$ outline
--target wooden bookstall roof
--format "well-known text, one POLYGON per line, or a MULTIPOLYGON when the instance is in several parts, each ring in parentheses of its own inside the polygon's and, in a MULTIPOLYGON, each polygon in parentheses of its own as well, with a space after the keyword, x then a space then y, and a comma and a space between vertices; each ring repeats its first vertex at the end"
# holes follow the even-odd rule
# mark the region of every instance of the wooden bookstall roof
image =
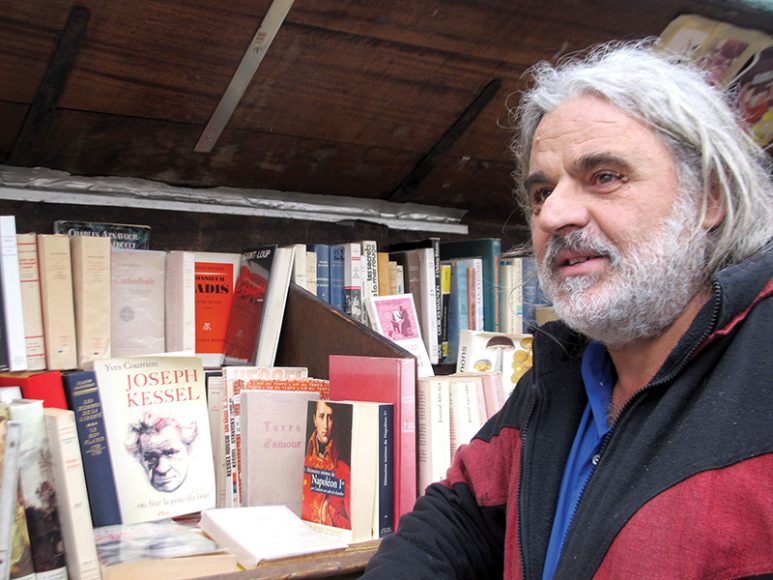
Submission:
POLYGON ((517 229, 523 222, 511 199, 513 163, 508 148, 508 107, 516 106, 523 71, 530 65, 604 41, 658 35, 677 15, 692 13, 772 33, 773 7, 765 0, 610 0, 376 1, 295 0, 253 78, 211 152, 199 153, 194 148, 271 4, 271 0, 132 0, 79 0, 78 7, 66 0, 1 0, 0 27, 0 163, 25 167, 41 166, 86 176, 138 177, 183 186, 257 188, 419 203, 470 210, 465 218, 472 228, 517 229))

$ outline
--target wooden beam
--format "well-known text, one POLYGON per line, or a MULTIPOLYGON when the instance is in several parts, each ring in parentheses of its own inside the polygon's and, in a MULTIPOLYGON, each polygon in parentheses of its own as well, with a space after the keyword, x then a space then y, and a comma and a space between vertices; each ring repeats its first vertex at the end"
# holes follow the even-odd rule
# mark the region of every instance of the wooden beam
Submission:
POLYGON ((501 86, 501 79, 492 79, 474 99, 462 114, 422 159, 418 163, 410 173, 394 191, 385 198, 390 202, 404 202, 408 201, 424 179, 432 172, 442 157, 467 129, 490 101, 501 86))
POLYGON ((90 16, 89 9, 75 5, 71 10, 55 51, 31 104, 23 124, 13 146, 9 159, 10 165, 31 166, 36 164, 39 151, 54 117, 58 103, 84 38, 90 16))

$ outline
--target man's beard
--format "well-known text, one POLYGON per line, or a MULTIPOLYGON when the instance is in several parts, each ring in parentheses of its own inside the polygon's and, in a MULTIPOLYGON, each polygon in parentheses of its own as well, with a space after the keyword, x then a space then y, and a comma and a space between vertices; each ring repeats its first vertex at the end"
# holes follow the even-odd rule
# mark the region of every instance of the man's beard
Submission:
POLYGON ((638 243, 628 239, 625 253, 600 233, 592 233, 584 229, 575 231, 566 236, 554 236, 549 239, 543 260, 539 267, 540 282, 546 294, 552 301, 557 314, 569 327, 612 348, 658 336, 674 322, 705 283, 705 266, 709 242, 705 233, 697 227, 697 209, 690 195, 677 198, 663 226, 638 243), (559 276, 556 257, 562 250, 585 251, 608 257, 608 268, 600 275, 575 276, 563 279, 559 276))

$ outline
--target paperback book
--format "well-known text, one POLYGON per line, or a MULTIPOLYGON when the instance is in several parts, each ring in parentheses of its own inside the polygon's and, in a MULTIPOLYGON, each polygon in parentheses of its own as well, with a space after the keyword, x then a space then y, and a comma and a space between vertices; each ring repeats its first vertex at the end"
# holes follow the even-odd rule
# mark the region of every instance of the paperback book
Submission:
POLYGON ((120 523, 137 523, 173 517, 214 507, 216 498, 211 442, 203 367, 198 357, 155 356, 105 359, 94 362, 98 391, 104 418, 106 442, 114 477, 110 483, 114 486, 120 512, 120 523))
POLYGON ((457 368, 457 372, 487 372, 491 371, 501 373, 505 399, 510 396, 521 376, 532 366, 532 336, 528 334, 510 334, 465 330, 460 334, 457 368))

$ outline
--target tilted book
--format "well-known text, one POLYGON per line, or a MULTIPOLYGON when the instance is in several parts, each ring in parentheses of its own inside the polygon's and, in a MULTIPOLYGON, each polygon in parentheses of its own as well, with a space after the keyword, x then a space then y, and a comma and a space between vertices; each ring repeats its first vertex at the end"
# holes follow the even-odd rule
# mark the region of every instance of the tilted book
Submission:
POLYGON ((71 369, 77 366, 76 338, 70 243, 68 236, 59 235, 37 234, 37 242, 43 322, 46 350, 46 365, 48 369, 59 370, 71 369))
POLYGON ((379 296, 379 286, 378 253, 377 242, 373 240, 362 240, 361 243, 362 296, 363 304, 367 296, 379 296))
POLYGON ((252 360, 256 366, 263 367, 273 366, 275 361, 281 328, 285 310, 293 263, 293 247, 286 246, 277 248, 276 253, 271 269, 271 273, 264 305, 264 311, 260 327, 258 340, 252 360))
POLYGON ((224 358, 226 332, 233 299, 236 281, 241 261, 241 255, 237 253, 195 252, 194 256, 195 294, 195 351, 201 357, 205 368, 214 368, 222 366, 224 358))
POLYGON ((154 356, 104 359, 94 362, 98 391, 104 416, 106 443, 114 476, 114 483, 120 511, 121 523, 137 523, 182 515, 214 507, 216 496, 203 367, 198 357, 154 356))
POLYGON ((231 365, 253 364, 265 308, 264 304, 268 289, 272 263, 277 250, 277 245, 269 245, 248 250, 242 253, 241 262, 234 292, 225 338, 225 364, 231 365))
POLYGON ((15 219, 14 215, 0 216, 0 287, 2 291, 2 304, 4 311, 4 322, 6 333, 6 345, 10 371, 20 371, 28 369, 22 297, 15 219))
POLYGON ((240 405, 241 472, 243 491, 242 506, 285 505, 300 517, 301 507, 302 473, 305 450, 305 420, 308 401, 320 399, 317 392, 298 391, 246 390, 241 392, 240 405))
POLYGON ((417 358, 418 376, 432 376, 434 372, 424 343, 419 332, 419 325, 412 294, 399 295, 370 297, 366 302, 369 318, 374 330, 408 351, 417 358))
POLYGON ((162 251, 113 249, 111 261, 111 354, 115 357, 122 357, 165 352, 165 281, 166 253, 162 251))
POLYGON ((393 490, 389 485, 393 472, 389 460, 393 437, 388 431, 392 423, 392 404, 349 401, 310 401, 308 405, 308 415, 306 431, 306 450, 303 472, 303 491, 301 517, 320 531, 339 537, 350 543, 372 540, 392 530, 381 524, 385 521, 393 521, 393 490), (381 510, 392 508, 391 514, 381 510))
POLYGON ((151 227, 146 225, 103 222, 64 220, 56 220, 54 224, 54 233, 67 235, 71 237, 76 236, 107 237, 111 240, 112 247, 118 249, 140 249, 145 250, 149 249, 151 227))
POLYGON ((76 236, 70 239, 72 264, 78 362, 80 369, 90 361, 111 356, 111 246, 109 238, 82 236, 76 236))
POLYGON ((25 234, 17 234, 17 245, 22 298, 22 303, 25 335, 28 370, 41 370, 46 368, 46 353, 43 329, 43 321, 36 235, 34 232, 25 234))
POLYGON ((58 409, 44 409, 44 417, 50 452, 52 473, 56 491, 63 538, 67 570, 70 577, 85 580, 100 580, 100 572, 93 532, 92 521, 74 415, 73 411, 58 409))
POLYGON ((394 459, 394 491, 395 525, 400 516, 412 510, 417 496, 416 440, 416 364, 413 358, 351 356, 345 355, 330 355, 329 360, 330 394, 332 400, 356 400, 389 403, 393 405, 394 422, 393 426, 394 446, 398 451, 394 459))
POLYGON ((58 500, 51 467, 50 456, 44 422, 44 414, 42 402, 38 400, 20 399, 9 404, 10 418, 22 423, 22 437, 20 461, 21 468, 20 472, 21 490, 25 508, 34 568, 37 576, 43 575, 47 578, 67 578, 62 532, 59 515, 58 500))

